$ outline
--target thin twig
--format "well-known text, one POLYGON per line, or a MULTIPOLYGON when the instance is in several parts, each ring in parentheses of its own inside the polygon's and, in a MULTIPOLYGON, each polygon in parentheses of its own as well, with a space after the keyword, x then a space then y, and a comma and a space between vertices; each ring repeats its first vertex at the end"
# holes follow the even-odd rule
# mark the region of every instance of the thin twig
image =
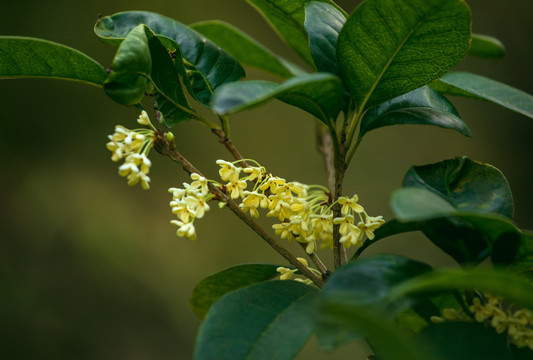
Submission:
MULTIPOLYGON (((320 258, 316 253, 308 254, 306 253, 309 257, 318 270, 322 274, 322 278, 325 282, 331 273, 327 268, 320 258)), ((305 251, 307 244, 303 243, 298 242, 298 243, 305 251)))
POLYGON ((331 135, 327 128, 317 121, 316 124, 316 141, 317 149, 322 156, 324 163, 326 174, 327 187, 332 194, 334 193, 335 183, 335 174, 334 161, 333 144, 331 135))
MULTIPOLYGON (((282 246, 273 238, 247 214, 242 211, 239 206, 218 187, 212 183, 208 183, 210 190, 220 197, 226 203, 228 208, 244 222, 276 251, 308 278, 319 288, 323 287, 324 281, 316 275, 299 261, 297 260, 295 256, 282 246)), ((200 171, 195 168, 192 164, 175 149, 174 145, 169 144, 165 134, 158 130, 156 140, 154 144, 155 149, 162 154, 167 156, 177 163, 189 174, 196 173, 203 176, 200 171)))
POLYGON ((240 160, 239 162, 240 166, 244 167, 248 167, 249 166, 245 160, 244 162, 242 155, 241 155, 233 144, 230 138, 227 137, 225 132, 223 130, 219 129, 212 129, 212 132, 219 137, 219 142, 225 145, 225 146, 235 159, 236 160, 240 160))
MULTIPOLYGON (((346 166, 345 161, 346 151, 344 147, 344 141, 341 141, 340 148, 340 158, 338 162, 339 166, 336 170, 334 196, 333 200, 335 203, 332 209, 333 211, 333 218, 341 217, 341 206, 337 201, 342 195, 342 187, 346 166)), ((341 235, 340 234, 340 225, 334 223, 333 232, 333 244, 334 266, 336 269, 347 263, 346 249, 340 242, 341 235)))

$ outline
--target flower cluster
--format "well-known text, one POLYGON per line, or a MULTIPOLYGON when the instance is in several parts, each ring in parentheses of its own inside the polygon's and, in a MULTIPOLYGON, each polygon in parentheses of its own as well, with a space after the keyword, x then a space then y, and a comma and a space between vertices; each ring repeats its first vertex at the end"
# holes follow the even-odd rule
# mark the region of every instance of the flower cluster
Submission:
MULTIPOLYGON (((474 298, 469 310, 472 314, 474 319, 478 322, 487 324, 494 328, 500 334, 506 332, 510 342, 514 343, 517 347, 528 347, 533 350, 533 312, 529 310, 511 305, 506 303, 502 297, 496 296, 487 293, 483 293, 483 299, 478 298, 474 298)), ((443 312, 443 318, 433 316, 432 321, 438 323, 446 321, 473 321, 470 317, 463 312, 452 309, 445 309, 443 312)))
POLYGON ((194 240, 196 239, 196 231, 193 223, 196 218, 202 218, 210 208, 207 203, 214 195, 209 192, 207 179, 195 173, 191 174, 192 184, 183 183, 184 188, 170 188, 169 190, 173 198, 170 204, 172 211, 179 219, 170 222, 178 227, 177 236, 184 237, 194 240))
MULTIPOLYGON (((243 168, 236 165, 237 164, 219 159, 216 163, 220 166, 219 173, 222 183, 213 182, 233 200, 243 199, 238 206, 244 211, 257 219, 259 215, 259 209, 264 209, 266 216, 276 218, 279 222, 273 225, 276 234, 283 239, 295 240, 306 245, 306 252, 311 255, 319 248, 333 248, 333 232, 334 224, 338 224, 341 237, 340 241, 347 248, 361 246, 365 238, 374 239, 373 231, 385 222, 381 216, 375 217, 369 216, 358 202, 357 194, 350 198, 340 197, 336 203, 331 201, 331 196, 327 188, 319 185, 308 185, 296 182, 289 182, 282 178, 270 174, 263 166, 252 160, 247 160, 255 165, 243 168), (342 217, 333 218, 333 207, 337 202, 341 208, 342 217), (251 191, 246 189, 251 185, 251 191)), ((180 194, 190 190, 172 188, 171 193, 180 194)), ((181 219, 180 222, 189 223, 181 219)))
POLYGON ((219 173, 222 180, 228 182, 225 186, 229 196, 233 199, 242 198, 242 202, 239 206, 253 217, 258 217, 260 208, 265 209, 267 217, 277 218, 280 222, 273 225, 276 234, 284 239, 295 240, 306 245, 306 253, 313 254, 319 248, 333 248, 333 224, 340 225, 341 242, 347 248, 353 246, 357 248, 363 244, 364 236, 370 239, 374 238, 373 231, 385 222, 381 216, 375 217, 369 216, 358 202, 357 194, 350 198, 340 197, 337 202, 341 205, 341 217, 333 218, 333 206, 328 189, 319 185, 308 185, 297 182, 289 182, 282 178, 268 173, 265 168, 253 161, 257 166, 242 168, 223 160, 218 160, 217 164, 221 167, 219 173), (253 182, 252 191, 247 191, 247 182, 253 182))
POLYGON ((142 125, 150 126, 152 129, 142 129, 130 130, 120 125, 116 126, 114 134, 108 136, 110 141, 106 144, 108 150, 112 151, 112 160, 116 162, 123 159, 126 161, 119 168, 119 175, 126 177, 128 181, 128 185, 133 186, 140 182, 144 189, 148 189, 150 180, 148 173, 150 169, 151 163, 147 156, 153 144, 155 134, 153 126, 150 121, 146 112, 143 110, 137 121, 142 125))

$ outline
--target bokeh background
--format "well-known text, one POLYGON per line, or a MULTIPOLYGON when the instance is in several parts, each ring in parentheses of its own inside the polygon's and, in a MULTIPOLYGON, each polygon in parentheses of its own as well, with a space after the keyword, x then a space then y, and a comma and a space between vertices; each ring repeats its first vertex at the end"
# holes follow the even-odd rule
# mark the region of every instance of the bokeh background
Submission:
MULTIPOLYGON (((176 237, 166 189, 187 180, 185 173, 153 151, 152 188, 148 191, 127 186, 105 148, 106 138, 117 124, 133 127, 138 112, 111 102, 100 89, 77 83, 47 80, 0 80, 0 358, 10 359, 191 359, 194 341, 200 322, 187 306, 194 285, 208 275, 229 266, 249 262, 283 262, 228 211, 214 209, 197 224, 198 242, 176 237)), ((430 163, 462 155, 497 166, 506 174, 515 195, 516 221, 522 228, 533 228, 532 151, 533 120, 489 104, 452 98, 474 135, 470 140, 454 132, 430 127, 390 127, 368 134, 348 172, 345 189, 348 194, 357 193, 368 212, 390 218, 389 198, 410 166, 430 163)), ((105 66, 110 66, 115 49, 100 43, 91 30, 98 15, 127 10, 151 10, 187 23, 218 18, 236 25, 278 53, 298 63, 294 54, 282 43, 263 20, 244 0, 146 1, 131 0, 59 1, 18 0, 3 3, 0 15, 0 34, 40 37, 65 44, 85 52, 105 66)), ((324 183, 321 158, 315 150, 313 121, 308 114, 275 101, 263 108, 232 116, 233 141, 245 156, 256 159, 280 176, 307 183, 324 183)), ((482 74, 533 93, 531 68, 533 23, 531 0, 471 0, 474 31, 499 37, 507 47, 507 56, 499 62, 468 58, 459 68, 482 74)), ((210 177, 217 176, 216 158, 230 158, 214 136, 200 125, 189 121, 174 128, 179 150, 210 177)), ((400 254, 444 266, 453 266, 451 260, 417 234, 382 241, 368 251, 368 255, 383 252, 400 254)), ((318 353, 314 338, 298 358, 315 359, 365 358, 366 349, 351 345, 333 353, 318 353)), ((276 79, 250 68, 249 78, 276 79)), ((338 1, 350 12, 359 1, 338 1)))

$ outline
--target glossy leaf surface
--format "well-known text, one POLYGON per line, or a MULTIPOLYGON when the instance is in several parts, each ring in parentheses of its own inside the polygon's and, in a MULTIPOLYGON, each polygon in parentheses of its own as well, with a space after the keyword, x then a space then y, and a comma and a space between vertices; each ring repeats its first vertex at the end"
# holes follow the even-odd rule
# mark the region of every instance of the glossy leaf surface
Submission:
POLYGON ((346 21, 344 14, 333 6, 327 3, 315 1, 307 2, 305 13, 305 21, 304 25, 309 37, 309 45, 314 64, 318 71, 323 72, 327 72, 339 75, 340 73, 336 53, 336 44, 339 33, 346 21))
MULTIPOLYGON (((372 308, 382 310, 383 301, 393 287, 405 280, 432 270, 429 266, 423 263, 394 255, 379 255, 352 262, 338 269, 330 278, 323 289, 321 299, 326 302, 332 302, 346 304, 351 306, 364 308, 368 310, 372 308)), ((332 349, 349 340, 354 338, 359 334, 344 328, 336 329, 322 326, 317 329, 317 334, 321 347, 325 349, 332 349)))
POLYGON ((75 49, 56 43, 40 39, 26 37, 4 36, 0 36, 0 78, 47 78, 77 81, 87 83, 92 85, 101 86, 106 78, 107 74, 103 67, 93 59, 75 49))
POLYGON ((530 309, 533 309, 533 284, 524 277, 512 274, 508 272, 489 269, 469 269, 465 270, 449 269, 441 269, 429 272, 401 283, 390 292, 388 300, 392 302, 400 300, 415 294, 423 294, 434 293, 438 291, 461 289, 473 289, 485 291, 502 296, 508 300, 530 309))
POLYGON ((471 211, 487 213, 497 213, 510 218, 513 216, 514 208, 512 194, 508 183, 503 174, 495 167, 472 160, 466 157, 459 157, 454 159, 442 161, 435 164, 412 167, 405 176, 403 182, 403 187, 416 187, 425 188, 445 199, 459 211, 471 211))
POLYGON ((190 301, 191 308, 200 319, 204 319, 210 307, 221 297, 225 294, 243 287, 272 279, 279 274, 276 270, 279 265, 265 264, 244 264, 229 268, 207 277, 197 284, 193 291, 190 301))
POLYGON ((470 128, 461 120, 453 104, 437 92, 426 86, 424 87, 417 89, 381 104, 368 111, 362 119, 359 137, 364 136, 367 132, 381 127, 404 124, 417 125, 431 125, 454 130, 466 136, 471 136, 470 128))
MULTIPOLYGON (((305 7, 309 0, 245 0, 259 11, 282 38, 294 50, 310 65, 313 66, 313 62, 308 45, 308 39, 304 24, 305 20, 305 7)), ((336 7, 339 11, 343 11, 332 1, 324 0, 322 1, 336 7)))
POLYGON ((411 91, 439 78, 464 58, 468 50, 470 38, 470 10, 464 1, 458 0, 368 0, 361 3, 350 16, 339 35, 337 46, 337 53, 343 78, 353 96, 360 111, 411 91))
POLYGON ((107 95, 115 101, 124 105, 133 105, 139 103, 146 93, 152 93, 152 85, 150 80, 150 76, 152 65, 147 36, 143 25, 139 25, 131 31, 120 45, 113 60, 112 69, 104 84, 104 89, 107 95))
POLYGON ((435 193, 422 188, 408 187, 396 191, 392 194, 391 201, 391 206, 393 211, 398 219, 403 222, 416 221, 423 221, 436 218, 455 214, 457 210, 447 201, 435 193))
POLYGON ((469 51, 469 55, 473 55, 484 58, 491 59, 498 59, 502 58, 505 54, 505 48, 501 41, 491 36, 479 34, 472 34, 472 40, 471 45, 469 51))
POLYGON ((312 315, 315 295, 318 291, 313 287, 293 281, 269 281, 240 289, 227 294, 213 305, 201 327, 197 339, 194 360, 238 360, 242 359, 259 360, 277 360, 292 359, 306 342, 313 331, 312 315))
POLYGON ((243 65, 248 65, 277 75, 283 78, 288 78, 299 73, 303 72, 303 70, 298 70, 297 66, 278 56, 265 47, 247 34, 238 29, 232 25, 221 21, 206 21, 190 25, 193 29, 206 37, 225 50, 243 65))
POLYGON ((95 26, 95 32, 102 41, 114 44, 120 43, 129 32, 139 24, 146 24, 155 34, 167 37, 177 44, 191 72, 188 79, 193 89, 193 95, 203 104, 209 104, 213 90, 225 83, 239 80, 245 76, 244 70, 236 60, 205 37, 187 26, 167 17, 155 13, 138 11, 116 13, 111 16, 107 16, 99 19, 95 26))
POLYGON ((442 77, 440 80, 431 84, 432 88, 442 93, 487 101, 501 106, 531 118, 533 118, 533 96, 518 89, 491 79, 478 75, 466 72, 452 72, 442 77))
MULTIPOLYGON (((326 335, 342 329, 346 332, 357 333, 363 335, 372 345, 373 349, 379 359, 392 360, 426 360, 430 358, 429 354, 425 353, 411 342, 404 329, 400 329, 397 325, 385 319, 382 314, 378 313, 367 308, 363 308, 339 301, 334 298, 330 298, 321 303, 318 313, 318 317, 321 333, 317 334, 319 342, 323 340, 321 335, 326 335)), ((328 346, 323 348, 327 350, 328 346)))
POLYGON ((157 107, 163 116, 163 120, 166 126, 170 127, 188 118, 191 111, 186 97, 183 92, 179 76, 165 47, 160 42, 153 32, 144 25, 139 25, 130 32, 121 44, 113 61, 112 70, 105 82, 104 87, 106 94, 119 103, 126 105, 133 105, 140 102, 146 93, 155 93, 157 107))
POLYGON ((233 113, 255 107, 275 98, 305 110, 326 124, 335 120, 343 105, 343 94, 344 90, 341 80, 335 75, 323 73, 316 73, 294 77, 281 84, 266 81, 256 80, 237 82, 225 85, 218 89, 213 98, 212 106, 215 111, 221 114, 233 113))

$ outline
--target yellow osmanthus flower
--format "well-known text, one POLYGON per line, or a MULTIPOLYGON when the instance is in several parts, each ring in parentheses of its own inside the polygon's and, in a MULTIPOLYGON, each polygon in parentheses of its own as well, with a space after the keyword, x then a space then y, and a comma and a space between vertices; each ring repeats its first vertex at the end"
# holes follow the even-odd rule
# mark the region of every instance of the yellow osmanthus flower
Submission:
POLYGON ((128 185, 133 186, 140 182, 144 189, 149 189, 149 185, 150 179, 148 175, 151 166, 151 162, 147 156, 153 144, 155 137, 155 129, 151 123, 146 112, 143 110, 137 121, 142 125, 150 126, 149 130, 145 128, 142 129, 130 130, 120 125, 116 125, 114 134, 108 136, 109 142, 105 145, 112 153, 112 161, 116 162, 125 158, 125 163, 119 167, 119 175, 126 177, 128 181, 128 185))
POLYGON ((183 189, 173 188, 168 190, 173 194, 172 211, 184 225, 191 222, 196 218, 201 218, 209 208, 206 203, 215 196, 208 194, 208 182, 214 183, 232 199, 236 202, 242 211, 255 218, 259 217, 261 208, 267 210, 266 216, 276 218, 280 221, 272 226, 276 235, 283 239, 295 240, 305 245, 306 252, 311 255, 319 249, 333 248, 333 224, 340 224, 341 241, 346 248, 362 246, 365 236, 370 239, 374 238, 373 231, 384 223, 382 216, 374 217, 369 216, 358 202, 358 195, 339 198, 338 204, 342 206, 342 217, 333 219, 333 204, 328 189, 319 185, 307 185, 272 175, 262 166, 252 159, 246 159, 258 166, 243 168, 236 165, 240 161, 230 162, 221 159, 215 162, 220 166, 219 173, 220 179, 227 183, 223 185, 213 180, 208 180, 198 174, 191 174, 192 184, 183 183, 183 189), (245 190, 250 185, 253 190, 245 190))
MULTIPOLYGON (((509 338, 507 339, 518 347, 528 347, 533 350, 533 313, 531 310, 518 307, 505 301, 502 297, 492 295, 488 293, 484 293, 482 298, 474 298, 468 309, 475 320, 480 323, 483 323, 494 328, 497 333, 504 334, 509 338)), ((436 323, 440 323, 448 321, 474 321, 462 311, 458 311, 454 309, 444 309, 441 317, 432 317, 431 320, 436 323)))

